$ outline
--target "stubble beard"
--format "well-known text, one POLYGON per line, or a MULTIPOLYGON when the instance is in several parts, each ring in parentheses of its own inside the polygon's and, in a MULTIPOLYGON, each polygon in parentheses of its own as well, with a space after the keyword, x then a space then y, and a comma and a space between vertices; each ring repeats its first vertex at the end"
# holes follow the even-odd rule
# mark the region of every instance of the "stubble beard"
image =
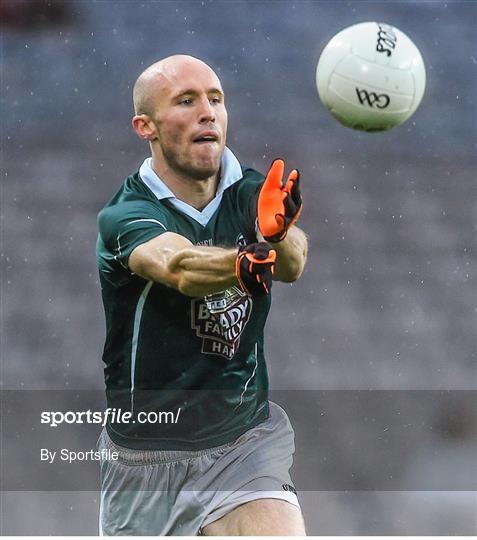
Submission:
POLYGON ((162 148, 162 152, 165 160, 169 167, 186 180, 193 181, 202 181, 207 180, 217 175, 220 168, 223 151, 220 154, 216 159, 217 164, 212 164, 208 166, 202 166, 196 165, 190 160, 179 160, 177 157, 177 152, 169 150, 168 148, 162 148))

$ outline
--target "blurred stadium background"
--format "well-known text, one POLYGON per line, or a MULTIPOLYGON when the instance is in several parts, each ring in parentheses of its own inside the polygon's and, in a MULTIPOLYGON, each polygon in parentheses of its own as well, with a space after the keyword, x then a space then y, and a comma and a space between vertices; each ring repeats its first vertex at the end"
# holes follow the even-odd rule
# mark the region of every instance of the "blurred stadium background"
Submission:
MULTIPOLYGON (((206 60, 223 79, 229 114, 229 145, 241 161, 265 172, 274 156, 283 156, 301 170, 305 205, 301 225, 310 237, 311 249, 307 271, 297 284, 276 286, 267 340, 271 387, 288 392, 289 411, 297 432, 296 478, 305 480, 301 497, 309 534, 477 534, 476 455, 476 314, 475 249, 477 6, 476 2, 256 1, 106 2, 108 1, 2 1, 1 8, 2 261, 2 388, 13 390, 101 389, 104 324, 95 260, 96 214, 128 174, 136 170, 149 150, 130 130, 132 84, 140 72, 153 61, 174 53, 188 53, 206 60), (313 75, 321 49, 336 32, 350 24, 376 19, 396 26, 409 35, 420 49, 427 67, 427 88, 421 107, 407 124, 384 134, 357 133, 339 126, 319 103, 313 75), (407 449, 405 465, 398 469, 402 481, 380 491, 382 468, 373 466, 373 440, 355 427, 379 414, 370 399, 366 413, 340 397, 340 391, 386 391, 405 402, 418 404, 419 429, 401 445, 407 449), (362 475, 365 468, 368 484, 333 483, 333 474, 362 475), (312 405, 323 392, 332 397, 325 414, 312 405), (337 453, 336 468, 323 470, 323 456, 337 453), (470 480, 459 483, 445 480, 446 475, 470 480), (428 477, 443 476, 432 488, 428 477), (422 478, 410 490, 408 478, 422 478), (463 467, 454 472, 456 456, 463 467)), ((1 493, 1 534, 97 534, 97 493, 93 491, 44 492, 18 489, 1 493)), ((3 445, 11 449, 32 427, 18 425, 16 433, 3 432, 3 445)), ((26 464, 19 459, 2 460, 2 469, 20 475, 26 464)))

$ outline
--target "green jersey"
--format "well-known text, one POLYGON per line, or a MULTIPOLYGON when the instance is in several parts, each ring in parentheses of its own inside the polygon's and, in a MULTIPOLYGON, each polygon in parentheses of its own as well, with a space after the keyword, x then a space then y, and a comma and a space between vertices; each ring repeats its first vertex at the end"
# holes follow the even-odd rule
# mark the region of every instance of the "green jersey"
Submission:
POLYGON ((270 306, 271 297, 249 298, 238 286, 203 298, 190 298, 169 287, 134 275, 128 268, 128 257, 138 245, 166 232, 178 233, 197 245, 231 247, 256 242, 256 198, 264 176, 249 168, 242 168, 232 153, 226 148, 222 162, 222 172, 216 196, 201 212, 178 200, 153 171, 150 158, 144 162, 139 171, 129 177, 98 216, 99 230, 97 254, 106 320, 106 339, 103 356, 108 403, 119 414, 110 417, 107 427, 110 437, 121 446, 144 449, 197 449, 213 447, 232 441, 268 417, 268 378, 263 349, 263 331, 270 306), (125 422, 124 411, 131 413, 125 422))

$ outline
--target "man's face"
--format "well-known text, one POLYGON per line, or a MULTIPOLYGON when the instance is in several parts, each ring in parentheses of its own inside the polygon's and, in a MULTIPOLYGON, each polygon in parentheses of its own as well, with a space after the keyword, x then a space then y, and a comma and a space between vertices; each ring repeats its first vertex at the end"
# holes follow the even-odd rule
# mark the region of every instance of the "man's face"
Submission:
POLYGON ((160 76, 155 108, 152 119, 157 130, 157 142, 165 165, 184 177, 194 180, 203 180, 215 175, 219 169, 226 141, 227 121, 227 112, 225 107, 223 91, 219 80, 211 69, 201 63, 187 63, 167 70, 160 76))

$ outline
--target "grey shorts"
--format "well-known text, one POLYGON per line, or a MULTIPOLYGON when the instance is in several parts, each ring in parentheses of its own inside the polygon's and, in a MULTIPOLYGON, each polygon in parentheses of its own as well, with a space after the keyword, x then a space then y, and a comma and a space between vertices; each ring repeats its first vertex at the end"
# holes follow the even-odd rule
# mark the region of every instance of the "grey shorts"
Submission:
POLYGON ((253 500, 268 498, 285 500, 299 507, 298 501, 289 473, 293 461, 294 445, 294 433, 286 414, 278 405, 270 402, 270 418, 246 432, 232 443, 219 447, 197 451, 142 451, 125 448, 114 444, 104 430, 97 444, 99 448, 119 452, 118 460, 101 462, 100 535, 180 536, 200 534, 201 528, 219 519, 240 505, 253 500))

